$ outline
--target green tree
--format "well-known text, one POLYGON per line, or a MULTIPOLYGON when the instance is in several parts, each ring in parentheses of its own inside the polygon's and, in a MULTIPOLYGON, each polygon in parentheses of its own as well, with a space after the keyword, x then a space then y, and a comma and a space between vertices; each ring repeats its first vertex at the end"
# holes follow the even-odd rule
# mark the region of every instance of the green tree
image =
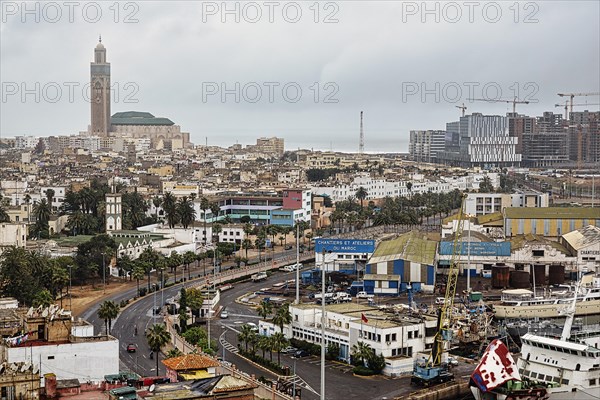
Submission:
POLYGON ((177 202, 175 196, 170 192, 166 192, 163 197, 162 207, 165 213, 166 218, 168 222, 169 228, 173 228, 179 221, 179 217, 177 207, 177 202))
POLYGON ((271 342, 269 337, 265 336, 259 336, 257 345, 258 349, 262 351, 262 358, 265 359, 265 354, 266 350, 270 350, 271 348, 271 342))
POLYGON ((370 345, 362 341, 358 341, 355 345, 352 346, 351 351, 352 359, 354 365, 362 365, 366 367, 368 366, 368 361, 372 356, 374 352, 370 345))
POLYGON ((248 352, 248 346, 252 339, 252 337, 256 335, 255 333, 249 325, 245 324, 241 326, 240 331, 238 335, 238 340, 243 343, 244 343, 245 347, 245 351, 248 352))
POLYGON ((265 319, 272 313, 273 309, 272 305, 269 301, 265 300, 262 300, 260 304, 258 305, 257 310, 258 315, 262 318, 265 319))
POLYGON ((157 252, 151 248, 146 248, 140 255, 138 259, 141 264, 144 268, 148 281, 147 280, 148 291, 150 291, 151 280, 151 272, 153 269, 158 271, 158 264, 162 256, 157 252))
POLYGON ((183 261, 183 257, 180 254, 175 251, 173 251, 168 259, 168 266, 173 273, 174 271, 174 282, 177 283, 177 268, 181 265, 183 261))
POLYGON ((186 270, 188 273, 188 281, 190 278, 190 264, 195 261, 197 260, 197 254, 192 251, 188 251, 183 254, 183 263, 185 264, 185 268, 184 275, 186 270))
POLYGON ((155 221, 157 222, 159 221, 158 216, 158 212, 160 207, 162 203, 162 199, 158 196, 156 196, 152 199, 152 203, 154 207, 155 211, 155 221))
POLYGON ((174 348, 170 350, 165 354, 165 359, 168 359, 182 356, 184 354, 178 348, 174 348))
POLYGON ((73 279, 84 284, 87 280, 98 277, 103 278, 103 275, 98 275, 98 271, 102 274, 106 274, 106 269, 117 249, 117 245, 113 238, 106 234, 101 234, 93 237, 88 241, 78 245, 75 261, 77 267, 73 279))
POLYGON ((356 198, 360 201, 361 209, 363 209, 364 208, 363 203, 366 198, 367 198, 368 194, 367 190, 364 187, 360 186, 356 192, 355 194, 356 198))
POLYGON ((193 223, 196 217, 196 212, 193 206, 192 202, 187 196, 183 196, 177 203, 177 212, 179 216, 182 225, 184 229, 188 229, 189 225, 193 223))
POLYGON ((494 189, 492 185, 491 180, 488 176, 484 176, 482 180, 479 185, 479 192, 482 193, 490 193, 494 191, 494 189))
POLYGON ((339 344, 334 342, 330 342, 327 346, 326 351, 326 355, 328 359, 332 360, 336 360, 339 356, 340 352, 340 348, 339 344))
POLYGON ((137 296, 139 296, 141 292, 140 291, 140 280, 144 278, 146 272, 145 271, 144 265, 136 260, 135 264, 132 271, 131 277, 136 280, 137 284, 137 296))
POLYGON ((49 306, 54 303, 54 298, 48 289, 44 289, 35 294, 32 304, 33 307, 37 307, 40 306, 44 308, 48 307, 49 306))
POLYGON ((120 309, 118 304, 111 300, 107 300, 100 304, 98 312, 98 317, 103 320, 104 320, 106 333, 110 334, 112 326, 112 321, 118 316, 120 309))
POLYGON ((292 317, 291 313, 289 309, 289 301, 280 306, 276 312, 273 318, 273 323, 280 327, 280 332, 283 332, 284 325, 292 323, 292 317))
POLYGON ((202 210, 204 215, 203 216, 204 230, 203 241, 206 246, 207 240, 207 210, 209 209, 210 205, 210 204, 207 198, 203 197, 201 197, 200 202, 200 207, 202 210))
POLYGON ((171 339, 171 335, 163 324, 156 324, 149 328, 146 332, 146 336, 147 342, 151 350, 155 353, 156 357, 156 374, 159 375, 159 354, 161 350, 171 339))
POLYGON ((272 350, 277 352, 278 356, 278 364, 281 365, 280 356, 281 354, 281 350, 285 348, 289 343, 289 341, 285 338, 284 334, 280 332, 277 332, 271 336, 271 348, 272 350))

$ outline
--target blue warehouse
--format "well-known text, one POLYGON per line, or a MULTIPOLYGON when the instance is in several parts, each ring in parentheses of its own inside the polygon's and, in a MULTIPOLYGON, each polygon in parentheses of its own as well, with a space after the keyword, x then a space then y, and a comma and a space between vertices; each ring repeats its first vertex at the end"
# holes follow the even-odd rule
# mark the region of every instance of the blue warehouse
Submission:
POLYGON ((368 294, 383 295, 398 295, 406 290, 407 284, 411 284, 414 291, 420 291, 423 284, 430 285, 435 285, 435 270, 434 266, 437 249, 437 242, 425 238, 422 233, 410 232, 395 239, 380 243, 367 264, 364 279, 364 289, 368 294))

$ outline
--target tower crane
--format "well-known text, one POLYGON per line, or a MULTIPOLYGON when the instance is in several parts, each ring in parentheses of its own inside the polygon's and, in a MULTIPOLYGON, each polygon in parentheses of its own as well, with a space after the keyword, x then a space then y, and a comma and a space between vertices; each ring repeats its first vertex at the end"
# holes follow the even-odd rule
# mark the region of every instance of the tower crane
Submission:
POLYGON ((558 93, 557 95, 561 97, 569 97, 568 101, 570 101, 570 111, 568 112, 572 113, 573 111, 573 101, 574 97, 585 96, 600 96, 600 92, 590 92, 586 93, 558 93))
POLYGON ((471 101, 476 101, 495 102, 499 102, 512 103, 513 107, 513 114, 516 114, 516 104, 529 104, 529 101, 525 100, 518 100, 516 96, 515 98, 511 100, 505 99, 487 99, 469 98, 466 100, 471 101))
MULTIPOLYGON (((584 104, 572 104, 571 107, 576 107, 583 106, 581 107, 589 106, 600 105, 600 103, 586 103, 584 104)), ((565 103, 564 108, 565 112, 565 116, 564 117, 566 121, 568 118, 568 112, 569 100, 566 100, 565 103)), ((555 107, 563 107, 563 105, 561 104, 555 104, 555 107)), ((572 113, 572 108, 571 111, 572 113)))
POLYGON ((463 102, 461 106, 457 105, 455 107, 460 109, 462 110, 462 114, 463 118, 465 116, 465 112, 467 109, 467 108, 463 102))
POLYGON ((449 381, 454 379, 454 375, 450 373, 448 363, 442 362, 442 355, 444 351, 444 344, 448 342, 451 338, 451 322, 459 270, 462 247, 462 240, 465 214, 464 210, 465 206, 466 196, 464 196, 461 203, 461 207, 458 216, 458 222, 453 243, 453 249, 447 279, 445 296, 443 305, 438 311, 437 330, 431 352, 426 362, 422 359, 415 361, 411 383, 428 386, 449 381))

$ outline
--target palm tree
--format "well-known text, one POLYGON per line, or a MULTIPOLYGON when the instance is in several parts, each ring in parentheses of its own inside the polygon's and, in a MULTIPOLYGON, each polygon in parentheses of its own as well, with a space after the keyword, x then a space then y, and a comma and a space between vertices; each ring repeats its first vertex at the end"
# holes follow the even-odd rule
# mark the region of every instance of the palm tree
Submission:
POLYGON ((55 191, 52 189, 47 189, 45 192, 45 193, 47 200, 47 201, 51 208, 52 206, 52 202, 55 195, 55 191))
POLYGON ((206 225, 207 223, 206 212, 209 208, 209 202, 207 198, 203 197, 200 200, 200 207, 203 211, 204 215, 203 217, 204 225, 204 244, 208 243, 207 242, 207 232, 206 225))
POLYGON ((265 359, 265 351, 270 349, 271 347, 270 338, 266 336, 260 336, 257 345, 258 349, 262 351, 262 358, 265 359))
POLYGON ((0 205, 0 222, 10 222, 10 217, 7 212, 3 204, 1 202, 0 205))
POLYGON ((109 335, 112 327, 112 320, 116 318, 119 313, 120 306, 111 300, 107 300, 102 303, 99 308, 98 313, 98 317, 104 320, 106 332, 109 335))
POLYGON ((245 351, 248 352, 248 344, 250 343, 251 339, 251 337, 256 334, 255 333, 250 326, 245 324, 240 328, 240 332, 238 335, 238 340, 243 343, 245 344, 245 351))
POLYGON ((40 202, 35 204, 34 208, 34 212, 36 219, 36 221, 40 222, 42 224, 47 224, 50 218, 51 214, 51 209, 49 204, 46 199, 41 199, 40 202))
POLYGON ((169 228, 173 228, 177 223, 179 219, 175 196, 170 192, 166 192, 163 197, 162 205, 169 225, 169 228))
POLYGON ((278 309, 273 317, 273 323, 279 326, 282 333, 283 331, 283 326, 292 322, 292 316, 289 309, 289 304, 290 303, 286 302, 278 309))
POLYGON ((183 257, 178 253, 174 251, 173 251, 170 256, 168 260, 168 265, 170 269, 174 272, 174 282, 177 283, 177 269, 183 262, 183 257))
POLYGON ((140 255, 138 259, 142 264, 147 275, 148 279, 148 291, 150 291, 150 277, 152 269, 156 269, 157 264, 161 256, 161 255, 151 248, 146 248, 140 255))
MULTIPOLYGON (((188 281, 190 278, 190 264, 195 261, 197 260, 197 255, 192 251, 188 251, 183 254, 183 263, 185 264, 185 268, 188 272, 188 281)), ((185 270, 184 273, 185 275, 185 270)))
POLYGON ((273 309, 272 304, 268 301, 264 300, 263 299, 257 308, 257 311, 258 315, 264 319, 265 319, 272 313, 273 309))
POLYGON ((140 263, 136 261, 135 265, 132 271, 131 277, 136 280, 137 284, 137 294, 139 297, 140 293, 140 280, 144 278, 145 274, 145 270, 143 264, 140 263))
POLYGON ((370 346, 370 345, 362 341, 358 341, 355 345, 352 346, 351 353, 353 358, 353 362, 356 361, 356 363, 361 363, 365 366, 367 366, 368 361, 374 354, 374 350, 370 346))
POLYGON ((242 241, 241 246, 244 250, 245 248, 245 257, 248 258, 248 250, 252 248, 253 247, 252 242, 250 239, 247 238, 242 241))
POLYGON ((356 192, 355 195, 356 198, 360 200, 361 205, 361 209, 364 208, 363 205, 364 200, 365 200, 368 195, 368 193, 366 189, 364 187, 360 186, 356 192))
POLYGON ((174 348, 170 350, 165 354, 165 359, 173 358, 178 357, 183 355, 183 353, 178 348, 174 348))
POLYGON ((278 362, 279 366, 281 364, 280 359, 281 350, 285 348, 288 344, 289 343, 287 339, 282 332, 277 332, 270 337, 271 339, 271 349, 275 351, 277 351, 278 357, 278 362))
POLYGON ((156 374, 159 375, 159 352, 166 344, 170 342, 171 338, 171 334, 167 331, 165 326, 161 324, 156 324, 147 330, 146 335, 147 342, 150 348, 156 355, 156 374))
POLYGON ((182 225, 184 229, 188 228, 190 224, 192 224, 196 217, 196 212, 194 208, 191 200, 186 197, 188 196, 183 196, 177 204, 177 212, 179 216, 182 225))
POLYGON ((217 221, 220 210, 220 206, 216 202, 212 202, 209 207, 211 211, 212 215, 212 221, 213 223, 217 221))
POLYGON ((155 219, 157 223, 158 221, 158 209, 161 205, 162 204, 162 200, 159 196, 155 196, 152 200, 152 203, 155 208, 155 219))

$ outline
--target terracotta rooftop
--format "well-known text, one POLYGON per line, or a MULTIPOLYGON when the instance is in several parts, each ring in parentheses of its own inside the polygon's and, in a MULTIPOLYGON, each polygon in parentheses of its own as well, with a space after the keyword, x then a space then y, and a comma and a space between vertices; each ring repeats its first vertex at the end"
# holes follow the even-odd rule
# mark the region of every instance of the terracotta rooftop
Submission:
POLYGON ((182 371, 204 369, 219 366, 219 362, 209 357, 203 355, 195 354, 189 354, 181 356, 171 358, 161 361, 165 366, 175 371, 182 371))

